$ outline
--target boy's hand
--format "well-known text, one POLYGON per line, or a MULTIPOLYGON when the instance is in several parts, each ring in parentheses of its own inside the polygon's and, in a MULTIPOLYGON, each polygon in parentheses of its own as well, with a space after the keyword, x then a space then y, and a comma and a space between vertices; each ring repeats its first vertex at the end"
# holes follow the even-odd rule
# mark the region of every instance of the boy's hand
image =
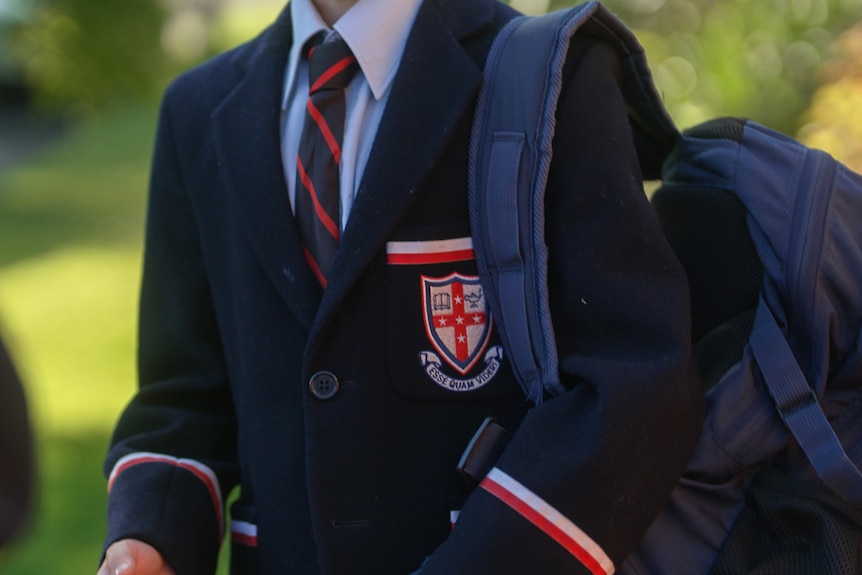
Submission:
POLYGON ((107 550, 105 560, 96 575, 175 575, 174 571, 170 568, 156 549, 149 545, 140 541, 132 539, 125 539, 113 543, 107 550))

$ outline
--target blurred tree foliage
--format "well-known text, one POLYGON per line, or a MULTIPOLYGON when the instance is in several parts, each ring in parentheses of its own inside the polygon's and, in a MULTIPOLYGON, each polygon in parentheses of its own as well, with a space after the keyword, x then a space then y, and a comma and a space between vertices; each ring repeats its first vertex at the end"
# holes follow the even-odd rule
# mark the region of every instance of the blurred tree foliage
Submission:
MULTIPOLYGON (((658 86, 675 120, 683 127, 720 115, 746 116, 789 134, 797 133, 802 112, 806 109, 818 82, 816 71, 829 55, 834 39, 862 17, 862 3, 858 0, 604 0, 606 4, 636 31, 647 52, 658 86)), ((551 0, 549 9, 556 9, 578 3, 570 0, 551 0)))
POLYGON ((8 41, 24 68, 27 80, 33 90, 36 103, 44 107, 82 113, 101 109, 122 98, 152 97, 160 91, 171 71, 160 44, 162 27, 166 12, 156 0, 28 0, 28 18, 13 29, 8 41))
POLYGON ((862 174, 862 22, 842 35, 835 43, 835 55, 821 68, 822 84, 814 94, 811 106, 803 117, 805 124, 800 133, 801 139, 808 145, 824 149, 856 171, 862 174))
MULTIPOLYGON (((658 85, 675 120, 683 127, 720 115, 746 116, 795 136, 805 119, 803 115, 821 81, 816 71, 833 55, 836 37, 862 19, 862 0, 604 0, 637 34, 646 48, 658 85)), ((5 0, 28 6, 28 17, 12 33, 13 49, 40 104, 63 109, 97 110, 127 96, 150 96, 157 93, 180 67, 189 67, 221 46, 216 46, 226 4, 220 0, 5 0)), ((582 0, 508 0, 520 8, 535 12, 566 7, 582 0)))

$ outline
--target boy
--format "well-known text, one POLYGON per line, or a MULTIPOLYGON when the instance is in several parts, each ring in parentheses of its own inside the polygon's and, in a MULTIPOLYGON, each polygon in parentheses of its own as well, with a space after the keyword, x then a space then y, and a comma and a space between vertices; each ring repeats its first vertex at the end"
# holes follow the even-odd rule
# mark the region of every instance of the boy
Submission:
POLYGON ((212 574, 224 523, 224 497, 238 483, 242 490, 231 510, 232 573, 420 575, 612 573, 651 522, 683 469, 701 424, 700 388, 689 367, 688 295, 684 275, 669 250, 647 203, 615 74, 616 57, 608 47, 585 36, 574 40, 557 125, 546 203, 551 303, 565 393, 534 406, 526 401, 508 366, 481 290, 472 253, 466 197, 468 139, 481 70, 493 37, 516 13, 492 0, 293 0, 277 21, 257 39, 187 74, 171 87, 163 104, 152 177, 141 309, 140 390, 120 420, 106 464, 110 486, 108 548, 100 574, 212 574), (480 486, 461 478, 454 468, 475 430, 490 415, 513 436, 480 486), (336 115, 315 96, 323 85, 352 72, 336 115), (349 49, 315 75, 316 59, 342 45, 349 49), (309 125, 318 137, 316 147, 305 142, 309 125), (335 212, 326 196, 335 188, 335 212))

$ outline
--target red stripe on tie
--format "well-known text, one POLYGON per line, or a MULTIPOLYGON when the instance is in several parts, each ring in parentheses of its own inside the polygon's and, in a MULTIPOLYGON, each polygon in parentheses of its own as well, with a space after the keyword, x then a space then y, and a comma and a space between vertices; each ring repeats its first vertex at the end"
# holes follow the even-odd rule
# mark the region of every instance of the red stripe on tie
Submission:
POLYGON ((341 150, 338 142, 332 133, 330 128, 324 117, 313 103, 310 98, 307 102, 307 113, 311 116, 318 127, 326 142, 332 154, 336 164, 340 163, 341 150))
POLYGON ((479 486, 494 495, 557 542, 581 562, 594 575, 608 575, 608 571, 603 568, 595 558, 578 543, 546 518, 524 502, 520 498, 492 479, 486 476, 479 486))
POLYGON ((307 247, 303 246, 303 249, 306 260, 310 267, 313 273, 323 288, 326 288, 327 284, 327 280, 317 262, 307 247))
POLYGON ((297 157, 297 166, 301 181, 304 186, 308 191, 313 203, 317 217, 333 238, 338 242, 340 235, 339 227, 325 210, 319 201, 313 184, 309 176, 306 172, 298 154, 297 157))
POLYGON ((309 91, 312 94, 321 88, 328 81, 333 77, 348 67, 356 61, 355 55, 350 55, 337 62, 334 64, 322 74, 321 74, 311 87, 309 91))
POLYGON ((387 263, 394 265, 412 265, 429 264, 446 263, 471 260, 475 259, 474 251, 471 249, 437 253, 393 253, 387 254, 387 263))

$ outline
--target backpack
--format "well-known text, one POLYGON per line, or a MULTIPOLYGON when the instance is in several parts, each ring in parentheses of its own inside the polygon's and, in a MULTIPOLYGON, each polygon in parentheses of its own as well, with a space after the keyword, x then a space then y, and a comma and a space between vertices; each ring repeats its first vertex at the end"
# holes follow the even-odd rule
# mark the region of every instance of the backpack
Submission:
POLYGON ((547 293, 547 249, 544 242, 544 191, 551 159, 555 112, 569 40, 576 32, 594 35, 611 43, 618 51, 623 71, 620 87, 627 105, 634 141, 645 179, 661 178, 661 186, 651 199, 666 237, 687 273, 691 292, 693 345, 706 385, 707 414, 701 437, 685 473, 635 551, 618 569, 618 573, 862 573, 862 324, 862 178, 828 156, 754 122, 728 118, 710 121, 679 134, 654 87, 642 46, 620 20, 595 1, 580 6, 542 16, 516 18, 500 32, 490 52, 476 110, 470 147, 469 198, 473 243, 483 288, 514 372, 526 395, 533 400, 562 393, 547 293))

